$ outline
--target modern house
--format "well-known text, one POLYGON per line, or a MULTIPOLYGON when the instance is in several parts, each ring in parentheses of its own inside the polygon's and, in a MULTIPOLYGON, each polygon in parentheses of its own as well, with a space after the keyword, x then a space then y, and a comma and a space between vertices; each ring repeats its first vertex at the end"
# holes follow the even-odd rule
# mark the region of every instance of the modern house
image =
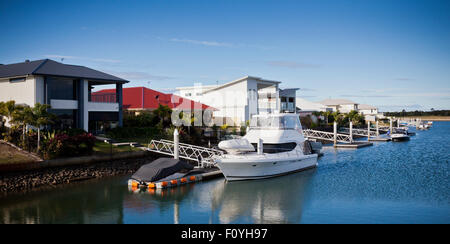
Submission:
POLYGON ((285 112, 295 113, 296 88, 292 89, 279 89, 280 81, 265 80, 261 78, 252 76, 246 76, 239 79, 220 85, 211 85, 207 86, 197 85, 190 87, 176 87, 178 95, 209 105, 217 109, 214 113, 214 118, 223 118, 230 125, 240 126, 250 119, 252 115, 262 113, 285 112))
POLYGON ((25 104, 32 106, 38 103, 51 105, 50 112, 56 114, 60 119, 58 124, 52 125, 58 128, 79 128, 89 131, 97 131, 101 128, 113 127, 122 125, 122 85, 129 82, 129 81, 83 66, 65 64, 48 59, 32 61, 5 65, 0 65, 0 101, 5 101, 14 100, 19 104, 25 104), (103 85, 116 85, 116 91, 108 101, 92 101, 91 96, 91 92, 95 87, 103 85))
POLYGON ((359 112, 363 115, 377 115, 378 113, 378 108, 371 105, 365 104, 359 104, 358 109, 359 107, 359 112))
POLYGON ((350 100, 344 99, 328 99, 324 100, 319 102, 319 103, 330 109, 332 109, 333 112, 338 111, 342 113, 348 113, 353 110, 358 111, 358 106, 359 104, 354 102, 350 100))
MULTIPOLYGON (((134 111, 138 113, 141 111, 152 111, 158 108, 160 104, 165 105, 172 109, 179 109, 195 111, 196 110, 201 110, 203 111, 207 109, 215 110, 215 109, 207 105, 185 98, 172 94, 168 94, 144 87, 130 87, 128 88, 123 88, 123 109, 129 111, 134 111)), ((104 89, 96 92, 92 92, 91 99, 96 102, 107 102, 114 99, 116 93, 116 89, 104 89)))
POLYGON ((309 101, 305 99, 297 97, 296 100, 297 113, 302 117, 309 115, 312 115, 313 112, 321 112, 332 111, 332 108, 330 108, 320 103, 314 102, 309 101))

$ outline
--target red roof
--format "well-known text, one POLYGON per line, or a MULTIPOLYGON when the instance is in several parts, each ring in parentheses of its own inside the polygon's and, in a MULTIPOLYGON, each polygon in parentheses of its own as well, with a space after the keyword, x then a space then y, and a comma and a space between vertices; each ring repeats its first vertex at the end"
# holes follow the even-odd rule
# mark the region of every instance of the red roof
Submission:
MULTIPOLYGON (((158 91, 143 87, 132 87, 128 88, 123 88, 123 109, 154 109, 158 108, 159 104, 163 105, 167 105, 170 109, 186 109, 197 110, 199 109, 204 110, 209 109, 216 110, 216 109, 207 105, 185 98, 172 94, 166 94, 158 91)), ((106 89, 95 92, 92 92, 92 101, 104 102, 111 100, 111 97, 116 95, 116 89, 106 89)))

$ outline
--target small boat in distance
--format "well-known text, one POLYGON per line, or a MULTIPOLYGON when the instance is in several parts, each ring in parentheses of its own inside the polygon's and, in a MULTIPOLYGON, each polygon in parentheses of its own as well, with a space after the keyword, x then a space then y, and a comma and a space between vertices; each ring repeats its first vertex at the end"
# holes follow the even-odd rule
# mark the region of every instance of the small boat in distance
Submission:
MULTIPOLYGON (((406 141, 410 139, 410 137, 408 133, 408 129, 407 128, 405 129, 396 128, 390 135, 392 141, 406 141)), ((389 130, 388 133, 390 133, 389 130)))
POLYGON ((304 170, 316 167, 318 154, 314 154, 312 149, 314 146, 312 142, 305 140, 298 114, 268 114, 264 115, 255 115, 251 120, 249 129, 246 135, 241 139, 227 140, 219 143, 219 148, 228 152, 221 156, 216 156, 214 160, 220 170, 221 170, 227 181, 232 181, 256 179, 270 178, 304 170), (255 145, 257 149, 255 152, 255 145))

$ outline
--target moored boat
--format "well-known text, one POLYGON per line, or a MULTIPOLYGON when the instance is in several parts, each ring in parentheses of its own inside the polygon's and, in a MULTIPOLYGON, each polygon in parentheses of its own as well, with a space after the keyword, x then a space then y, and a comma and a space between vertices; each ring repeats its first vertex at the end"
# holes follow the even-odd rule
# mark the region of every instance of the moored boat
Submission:
POLYGON ((241 139, 222 141, 218 147, 228 152, 221 156, 216 156, 214 160, 226 179, 231 181, 270 178, 308 169, 316 167, 318 154, 312 153, 312 146, 303 136, 301 123, 297 114, 268 114, 264 115, 257 115, 252 118, 249 130, 245 136, 241 139))
POLYGON ((410 134, 409 136, 408 129, 406 128, 396 128, 390 136, 392 141, 405 141, 410 139, 410 134))

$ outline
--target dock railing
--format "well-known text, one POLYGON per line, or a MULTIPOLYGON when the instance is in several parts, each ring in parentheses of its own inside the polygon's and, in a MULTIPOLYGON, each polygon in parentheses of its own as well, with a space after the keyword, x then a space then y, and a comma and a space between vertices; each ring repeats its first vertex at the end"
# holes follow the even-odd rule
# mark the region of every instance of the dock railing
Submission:
POLYGON ((219 156, 223 155, 223 152, 219 150, 182 143, 178 143, 178 155, 176 152, 175 143, 172 141, 166 140, 151 140, 148 145, 147 150, 153 152, 162 154, 170 156, 177 156, 184 159, 194 161, 198 163, 198 167, 209 167, 214 166, 213 156, 219 156))
MULTIPOLYGON (((367 137, 368 135, 368 130, 366 129, 357 129, 353 128, 352 130, 352 134, 354 135, 367 137)), ((340 128, 340 130, 339 130, 341 133, 350 134, 350 129, 348 128, 340 128)), ((377 136, 377 134, 376 130, 372 131, 371 129, 370 134, 370 136, 377 136)))
POLYGON ((349 135, 336 133, 330 132, 320 131, 308 129, 304 129, 303 132, 304 136, 308 138, 329 141, 334 142, 334 141, 342 143, 351 143, 352 141, 350 136, 349 135))

